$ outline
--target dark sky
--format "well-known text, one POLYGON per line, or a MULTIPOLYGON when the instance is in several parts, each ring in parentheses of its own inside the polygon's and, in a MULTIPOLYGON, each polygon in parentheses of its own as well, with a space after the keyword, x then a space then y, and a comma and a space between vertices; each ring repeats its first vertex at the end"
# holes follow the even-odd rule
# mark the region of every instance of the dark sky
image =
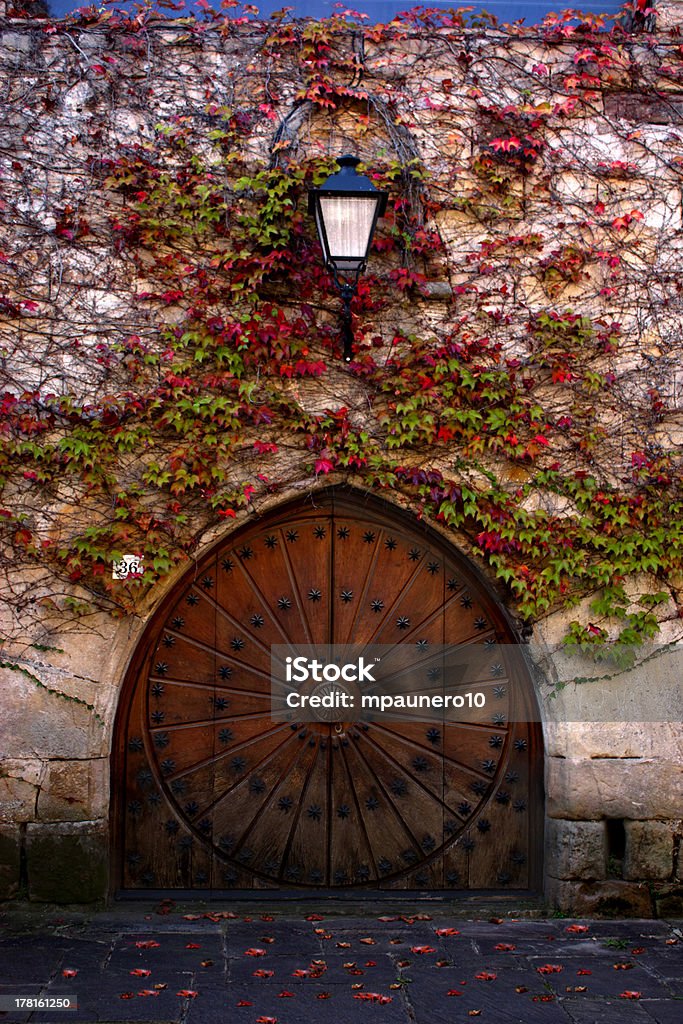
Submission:
MULTIPOLYGON (((572 3, 568 0, 563 3, 554 3, 550 0, 519 0, 515 2, 508 0, 486 0, 486 3, 471 3, 475 9, 484 9, 493 14, 502 22, 512 22, 522 19, 529 25, 539 22, 550 11, 558 12, 568 7, 578 8, 595 13, 616 13, 622 5, 622 0, 586 0, 582 3, 572 3)), ((256 4, 262 16, 268 16, 272 11, 279 10, 284 6, 292 7, 292 17, 313 17, 320 18, 328 16, 342 5, 335 5, 334 0, 264 0, 260 3, 256 0, 256 4)), ((414 6, 407 0, 358 0, 347 5, 352 9, 367 14, 369 24, 391 20, 398 12, 414 6)), ((49 0, 51 13, 59 17, 80 7, 89 5, 83 0, 72 2, 68 0, 49 0)), ((432 1, 423 6, 445 10, 461 5, 457 3, 432 1)), ((188 9, 192 7, 192 0, 188 1, 188 9)), ((237 15, 240 9, 234 10, 237 15)))

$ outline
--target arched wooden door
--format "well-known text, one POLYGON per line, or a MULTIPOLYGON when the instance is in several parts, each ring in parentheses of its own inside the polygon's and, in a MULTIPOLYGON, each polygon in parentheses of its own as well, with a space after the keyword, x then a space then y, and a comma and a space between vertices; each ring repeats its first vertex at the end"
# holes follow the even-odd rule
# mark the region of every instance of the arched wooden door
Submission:
POLYGON ((330 491, 295 506, 289 506, 237 532, 205 558, 178 585, 153 620, 129 673, 118 717, 114 785, 118 890, 342 889, 534 889, 538 885, 542 844, 542 746, 531 681, 525 673, 508 674, 497 651, 516 640, 499 606, 468 564, 422 523, 368 497, 330 491), (369 722, 345 725, 340 736, 333 725, 273 721, 270 716, 270 646, 289 643, 481 644, 490 654, 486 676, 476 685, 487 693, 486 709, 478 722, 369 722))

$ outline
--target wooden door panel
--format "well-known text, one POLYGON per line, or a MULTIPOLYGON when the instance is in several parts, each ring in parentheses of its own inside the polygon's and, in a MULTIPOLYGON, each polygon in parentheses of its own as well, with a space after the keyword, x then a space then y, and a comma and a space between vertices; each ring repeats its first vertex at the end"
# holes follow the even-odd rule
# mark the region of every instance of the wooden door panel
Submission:
POLYGON ((118 843, 121 889, 196 889, 201 891, 246 888, 528 889, 536 883, 540 861, 541 747, 539 726, 528 723, 536 708, 529 673, 499 645, 516 640, 497 605, 466 564, 425 528, 372 501, 358 502, 331 492, 308 504, 277 512, 228 539, 182 580, 151 624, 129 675, 118 723, 118 843), (270 717, 271 647, 330 643, 383 644, 382 659, 396 692, 482 693, 484 705, 389 720, 319 722, 275 721, 270 717))

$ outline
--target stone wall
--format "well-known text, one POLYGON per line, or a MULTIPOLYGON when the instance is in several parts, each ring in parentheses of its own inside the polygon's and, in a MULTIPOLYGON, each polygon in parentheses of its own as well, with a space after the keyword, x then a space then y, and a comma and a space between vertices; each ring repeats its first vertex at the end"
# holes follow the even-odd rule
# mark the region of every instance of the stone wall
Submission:
MULTIPOLYGON (((610 364, 623 385, 615 398, 595 403, 616 478, 633 452, 654 441, 667 449, 681 442, 683 426, 680 277, 683 138, 678 129, 683 101, 679 40, 667 32, 682 4, 668 3, 656 33, 629 36, 581 58, 583 37, 532 31, 512 33, 413 23, 383 35, 366 33, 361 56, 358 29, 335 31, 333 49, 362 63, 366 120, 353 108, 330 110, 310 95, 296 35, 276 53, 259 26, 148 21, 142 30, 79 19, 67 27, 16 19, 0 20, 4 146, 0 155, 5 195, 0 281, 8 315, 0 337, 6 389, 13 393, 67 389, 80 396, 107 390, 97 347, 129 332, 151 339, 162 303, 139 299, 149 289, 144 270, 118 243, 107 212, 117 207, 98 164, 152 143, 156 127, 178 116, 200 129, 210 103, 247 112, 244 158, 266 166, 283 151, 301 158, 353 148, 367 160, 419 161, 429 184, 413 198, 445 248, 424 258, 422 288, 380 309, 368 330, 386 347, 395 330, 443 333, 455 318, 477 313, 511 359, 526 353, 529 315, 557 303, 621 325, 623 345, 610 364), (482 187, 481 151, 505 132, 491 104, 520 106, 520 93, 539 109, 520 115, 531 134, 534 116, 549 117, 542 162, 491 194, 482 187), (590 239, 591 256, 580 254, 577 272, 553 254, 590 239), (654 391, 666 407, 652 422, 643 411, 654 391), (574 86, 565 84, 571 75, 587 77, 574 86)), ((104 898, 109 890, 109 766, 119 689, 142 629, 183 567, 174 570, 123 619, 98 608, 71 619, 56 602, 49 571, 5 561, 9 599, 2 611, 2 715, 0 719, 0 897, 72 902, 104 898)), ((611 721, 601 713, 580 723, 564 701, 574 690, 570 668, 558 700, 549 697, 564 669, 549 658, 577 611, 554 605, 533 624, 547 748, 546 896, 550 904, 571 913, 681 914, 683 908, 680 850, 683 801, 683 729, 680 721, 611 721)), ((89 510, 67 486, 46 505, 17 488, 8 495, 48 537, 89 510)), ((327 409, 333 397, 353 408, 363 404, 357 381, 332 369, 328 378, 292 383, 305 410, 327 409)), ((257 495, 257 512, 321 483, 295 452, 279 495, 257 495)), ((662 643, 680 643, 679 606, 674 589, 658 610, 662 643)), ((668 682, 645 666, 626 673, 625 688, 653 687, 654 700, 666 701, 668 682)), ((449 538, 488 572, 503 601, 508 599, 465 530, 449 538)), ((226 529, 208 518, 196 532, 199 554, 226 529)), ((456 449, 433 455, 435 467, 452 463, 456 449)), ((605 687, 582 688, 588 706, 605 687)), ((634 595, 653 589, 633 578, 634 595)), ((166 319, 181 315, 169 300, 166 319)))

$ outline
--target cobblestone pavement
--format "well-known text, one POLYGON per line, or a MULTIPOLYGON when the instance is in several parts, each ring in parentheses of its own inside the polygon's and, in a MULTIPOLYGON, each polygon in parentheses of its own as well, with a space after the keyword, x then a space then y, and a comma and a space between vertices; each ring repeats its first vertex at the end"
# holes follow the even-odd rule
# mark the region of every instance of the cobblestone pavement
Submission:
POLYGON ((484 1024, 683 1024, 683 923, 658 920, 592 920, 504 918, 461 919, 443 908, 387 910, 374 905, 369 913, 329 911, 322 900, 316 914, 308 907, 217 905, 190 906, 126 904, 96 914, 0 905, 0 996, 47 997, 78 996, 78 1010, 0 1012, 0 1020, 40 1022, 144 1022, 148 1024, 440 1024, 456 1024, 477 1018, 484 1024))

